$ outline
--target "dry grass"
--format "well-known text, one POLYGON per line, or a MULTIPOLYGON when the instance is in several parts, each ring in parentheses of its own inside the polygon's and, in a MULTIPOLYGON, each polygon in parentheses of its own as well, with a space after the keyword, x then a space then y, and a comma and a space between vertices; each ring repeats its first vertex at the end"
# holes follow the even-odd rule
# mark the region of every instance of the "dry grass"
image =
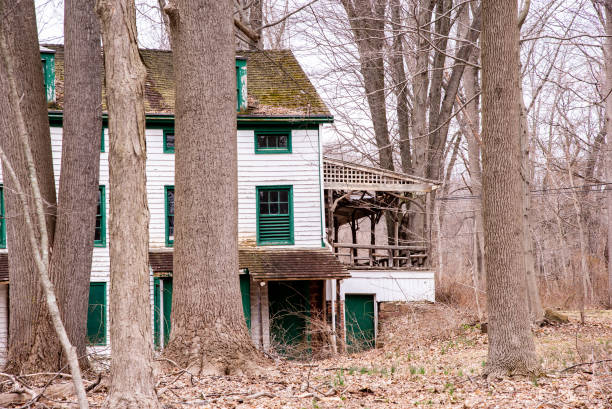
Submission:
MULTIPOLYGON (((612 362, 583 365, 563 371, 572 365, 612 358, 612 311, 587 311, 586 325, 581 326, 577 312, 566 312, 572 322, 561 326, 539 328, 534 332, 539 358, 546 375, 538 378, 515 378, 489 383, 480 376, 487 357, 488 340, 473 323, 473 315, 444 305, 417 304, 409 306, 404 315, 393 319, 382 327, 380 336, 385 342, 381 348, 361 353, 305 362, 276 360, 258 377, 192 377, 175 369, 157 377, 158 391, 162 391, 160 399, 166 408, 422 408, 612 408, 612 362)), ((99 407, 107 391, 102 387, 90 397, 92 408, 99 407)), ((49 407, 66 407, 70 405, 46 402, 49 407)))

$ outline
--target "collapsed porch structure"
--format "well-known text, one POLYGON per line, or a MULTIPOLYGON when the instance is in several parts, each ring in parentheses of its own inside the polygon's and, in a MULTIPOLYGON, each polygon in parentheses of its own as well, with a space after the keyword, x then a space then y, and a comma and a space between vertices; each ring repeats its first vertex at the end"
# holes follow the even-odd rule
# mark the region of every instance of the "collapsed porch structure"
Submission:
POLYGON ((336 311, 331 315, 347 321, 331 323, 336 332, 343 334, 348 349, 353 350, 375 345, 379 318, 379 310, 385 310, 385 303, 416 301, 435 301, 434 272, 431 268, 431 227, 427 225, 432 192, 438 188, 437 182, 423 178, 325 157, 323 161, 324 195, 326 214, 327 240, 337 258, 349 271, 351 278, 330 282, 326 293, 329 308, 336 311), (342 238, 340 232, 350 229, 350 242, 342 238), (399 230, 402 224, 413 229, 406 234, 406 229, 399 230), (365 221, 366 232, 359 231, 365 221))

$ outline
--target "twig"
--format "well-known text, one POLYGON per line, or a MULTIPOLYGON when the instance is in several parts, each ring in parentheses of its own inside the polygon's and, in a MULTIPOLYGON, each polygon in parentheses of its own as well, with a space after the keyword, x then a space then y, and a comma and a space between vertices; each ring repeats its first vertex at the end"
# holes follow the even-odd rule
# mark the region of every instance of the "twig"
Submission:
POLYGON ((612 359, 606 359, 604 360, 595 361, 589 362, 585 362, 573 365, 566 368, 560 371, 560 372, 564 372, 574 368, 582 366, 591 365, 608 362, 612 362, 612 359))

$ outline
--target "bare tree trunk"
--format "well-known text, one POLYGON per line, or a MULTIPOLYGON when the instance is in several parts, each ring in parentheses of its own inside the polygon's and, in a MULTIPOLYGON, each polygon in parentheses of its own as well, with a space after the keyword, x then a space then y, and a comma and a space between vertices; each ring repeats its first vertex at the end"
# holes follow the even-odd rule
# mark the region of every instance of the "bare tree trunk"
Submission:
MULTIPOLYGON (((612 38, 607 36, 605 44, 605 54, 606 86, 604 95, 606 95, 606 128, 607 138, 605 154, 606 174, 606 179, 608 182, 612 181, 612 96, 609 95, 612 91, 612 38)), ((612 186, 608 185, 606 197, 607 212, 608 260, 608 307, 612 309, 612 186)), ((604 4, 606 25, 605 29, 606 35, 612 36, 612 0, 606 0, 604 4)))
POLYGON ((170 18, 172 39, 174 44, 173 57, 176 80, 176 102, 175 125, 177 134, 175 188, 176 194, 175 245, 171 339, 164 353, 183 366, 203 374, 223 375, 257 371, 258 354, 251 341, 242 312, 238 273, 237 222, 237 156, 235 51, 234 47, 231 3, 208 0, 197 4, 188 0, 173 0, 165 9, 170 18))
MULTIPOLYGON (((22 206, 27 234, 38 277, 40 281, 48 311, 57 335, 61 343, 71 370, 72 378, 80 409, 88 409, 88 403, 80 371, 76 349, 71 345, 65 328, 61 320, 60 313, 52 282, 49 277, 49 236, 46 222, 45 207, 36 171, 33 153, 31 147, 30 138, 22 110, 20 106, 20 98, 18 92, 14 60, 8 48, 2 22, 0 26, 0 53, 3 57, 3 63, 9 88, 9 100, 16 117, 14 118, 20 143, 22 147, 27 171, 27 176, 31 192, 25 192, 13 167, 2 149, 0 147, 0 156, 5 170, 13 184, 22 206), (40 237, 37 237, 37 230, 32 219, 28 196, 35 202, 36 223, 40 237)), ((0 16, 4 10, 4 2, 0 0, 0 16)))
POLYGON ((404 57, 402 27, 401 5, 400 0, 391 0, 391 7, 393 28, 392 57, 392 70, 394 82, 394 91, 396 96, 397 102, 396 112, 398 124, 398 131, 401 165, 403 173, 412 173, 412 154, 410 138, 410 114, 408 106, 408 83, 404 67, 404 57))
POLYGON ((249 25, 253 31, 259 34, 259 38, 257 42, 253 42, 248 45, 252 49, 257 49, 263 47, 263 37, 261 32, 261 28, 263 25, 263 0, 252 0, 249 10, 249 25))
POLYGON ((146 190, 146 159, 144 89, 146 72, 137 47, 136 15, 134 2, 130 0, 98 0, 96 10, 100 19, 103 38, 110 140, 109 159, 110 205, 109 231, 110 245, 110 297, 112 301, 110 311, 110 335, 112 353, 109 394, 104 404, 104 408, 160 408, 155 391, 152 365, 153 353, 150 299, 149 292, 148 243, 149 213, 146 190))
POLYGON ((389 136, 386 108, 383 53, 385 48, 384 35, 386 0, 376 0, 372 2, 365 0, 341 0, 348 16, 352 32, 359 51, 360 67, 373 126, 375 139, 379 154, 379 164, 383 169, 394 170, 393 151, 389 136))
MULTIPOLYGON (((95 2, 91 0, 66 0, 64 24, 65 35, 64 102, 64 112, 62 142, 62 161, 55 237, 49 270, 51 278, 54 283, 63 321, 71 342, 76 348, 82 368, 88 366, 86 355, 86 327, 93 245, 93 230, 98 200, 100 138, 94 137, 102 132, 102 56, 99 23, 94 10, 95 2)), ((46 319, 47 325, 38 327, 37 355, 46 357, 44 361, 55 365, 50 370, 58 370, 66 363, 61 358, 62 348, 50 321, 46 319)))
MULTIPOLYGON (((40 186, 42 198, 45 203, 46 224, 48 229, 48 247, 53 243, 55 226, 56 197, 46 99, 43 87, 43 80, 34 6, 33 2, 24 1, 8 3, 0 2, 3 11, 0 15, 0 27, 6 41, 6 46, 12 57, 20 101, 20 109, 27 120, 25 124, 36 168, 36 176, 40 186)), ((9 332, 10 339, 6 371, 18 373, 38 371, 42 368, 58 367, 58 356, 52 363, 37 354, 36 338, 37 326, 46 324, 44 300, 35 262, 27 232, 23 205, 16 192, 16 182, 7 177, 4 190, 6 203, 7 241, 10 245, 9 258, 9 271, 11 287, 9 306, 11 321, 9 332)), ((17 114, 9 101, 9 88, 8 75, 4 64, 0 64, 0 104, 3 108, 0 118, 0 142, 8 160, 15 168, 19 184, 29 186, 29 181, 25 155, 15 124, 17 114)), ((35 203, 31 195, 28 200, 30 209, 35 209, 35 203)), ((36 230, 36 238, 42 234, 36 230)), ((8 174, 5 165, 3 174, 8 174)))
MULTIPOLYGON (((471 203, 475 219, 474 227, 475 231, 478 257, 476 261, 477 265, 478 282, 481 287, 485 280, 484 248, 483 231, 482 208, 482 176, 480 155, 481 145, 480 131, 479 94, 480 92, 479 69, 474 66, 466 66, 463 78, 463 86, 466 100, 471 102, 467 103, 465 110, 465 117, 467 120, 466 135, 468 146, 468 165, 470 178, 471 190, 472 195, 476 197, 471 203)), ((461 15, 465 26, 468 26, 469 19, 468 6, 461 15)), ((479 59, 477 53, 471 53, 470 62, 477 66, 479 59)))
POLYGON ((515 373, 529 374, 539 371, 533 338, 530 329, 528 308, 526 302, 525 264, 522 255, 522 184, 520 172, 519 113, 518 100, 519 33, 517 23, 517 2, 512 0, 484 0, 482 6, 483 150, 483 199, 484 231, 486 247, 485 260, 487 267, 487 299, 489 322, 489 352, 485 372, 489 377, 502 376, 515 373))
MULTIPOLYGON (((518 87, 519 91, 518 102, 520 114, 520 133, 519 133, 521 148, 520 156, 521 162, 521 173, 523 184, 522 199, 523 197, 523 252, 526 268, 527 300, 531 322, 536 324, 542 322, 544 318, 544 312, 541 302, 535 268, 534 245, 531 233, 532 228, 531 203, 531 182, 532 180, 530 158, 530 147, 529 132, 527 118, 527 110, 525 106, 522 91, 522 80, 519 75, 518 87)), ((518 69, 520 74, 521 69, 519 64, 518 69)))

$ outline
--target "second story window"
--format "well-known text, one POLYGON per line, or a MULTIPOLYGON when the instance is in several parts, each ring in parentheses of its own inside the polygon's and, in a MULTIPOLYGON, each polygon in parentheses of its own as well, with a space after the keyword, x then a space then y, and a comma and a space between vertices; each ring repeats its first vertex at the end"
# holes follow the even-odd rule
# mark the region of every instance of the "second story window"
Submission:
POLYGON ((263 186, 257 188, 257 241, 259 245, 294 244, 293 229, 293 194, 291 186, 263 186))
POLYGON ((164 153, 174 153, 175 151, 175 133, 173 128, 167 128, 163 129, 163 149, 164 153))
POLYGON ((291 153, 291 130, 255 130, 255 153, 263 154, 272 153, 291 153))
POLYGON ((105 186, 99 186, 98 203, 96 216, 96 220, 94 242, 94 247, 106 247, 106 231, 105 196, 105 186))
POLYGON ((173 246, 174 236, 174 186, 165 186, 165 226, 166 246, 171 247, 173 246))

